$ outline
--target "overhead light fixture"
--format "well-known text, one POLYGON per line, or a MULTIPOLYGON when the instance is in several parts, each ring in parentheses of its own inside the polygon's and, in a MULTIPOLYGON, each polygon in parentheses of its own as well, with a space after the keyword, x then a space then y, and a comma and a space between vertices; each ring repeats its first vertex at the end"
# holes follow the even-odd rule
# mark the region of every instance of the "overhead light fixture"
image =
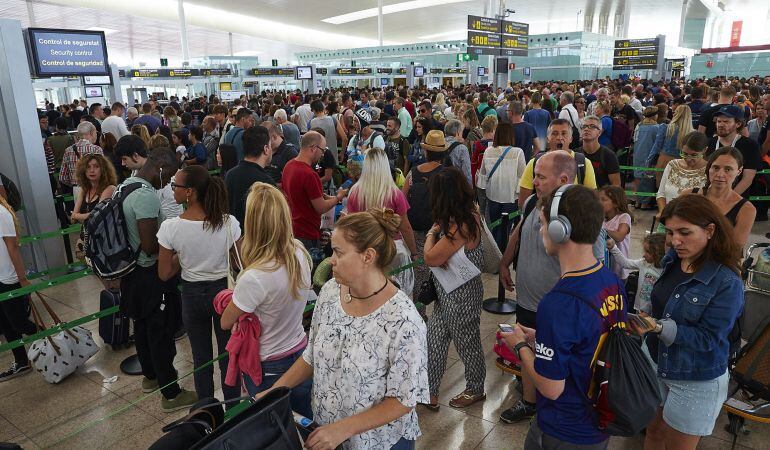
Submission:
MULTIPOLYGON (((450 4, 468 2, 473 0, 414 0, 383 6, 382 11, 383 15, 412 10, 450 4)), ((337 25, 351 22, 373 17, 377 17, 379 12, 379 8, 370 8, 324 19, 321 21, 337 25)))
POLYGON ((243 51, 235 52, 234 51, 233 56, 256 56, 261 54, 264 52, 258 51, 249 50, 247 51, 243 51))
POLYGON ((91 31, 100 31, 104 32, 105 35, 107 35, 118 32, 118 30, 108 28, 92 26, 93 27, 86 28, 86 30, 91 31))

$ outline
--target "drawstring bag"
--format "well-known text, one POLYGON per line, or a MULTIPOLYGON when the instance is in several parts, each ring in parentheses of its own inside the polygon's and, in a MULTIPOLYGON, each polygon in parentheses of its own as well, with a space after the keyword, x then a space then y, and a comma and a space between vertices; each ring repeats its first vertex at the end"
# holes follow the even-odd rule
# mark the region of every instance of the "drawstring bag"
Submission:
MULTIPOLYGON (((80 326, 76 326, 70 329, 62 331, 54 335, 33 342, 28 351, 28 358, 37 371, 42 374, 46 381, 53 384, 59 383, 99 351, 99 347, 95 344, 90 331, 80 326)), ((38 332, 45 329, 42 318, 34 302, 30 302, 32 315, 38 332)), ((40 293, 35 293, 56 325, 63 323, 51 308, 40 293)))
POLYGON ((228 266, 227 276, 228 282, 228 289, 234 290, 235 288, 238 274, 243 270, 243 265, 240 256, 237 244, 232 234, 229 216, 224 225, 227 229, 227 235, 228 239, 226 239, 227 247, 226 254, 228 266), (231 266, 231 258, 230 249, 234 249, 235 260, 237 273, 233 274, 233 269, 231 266))

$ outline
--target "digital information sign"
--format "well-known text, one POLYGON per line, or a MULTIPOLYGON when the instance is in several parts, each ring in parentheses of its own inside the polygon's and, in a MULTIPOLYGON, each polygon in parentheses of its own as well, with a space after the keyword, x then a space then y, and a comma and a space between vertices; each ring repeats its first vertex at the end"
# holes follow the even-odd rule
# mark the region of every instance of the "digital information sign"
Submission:
POLYGON ((251 74, 255 76, 289 76, 293 77, 295 73, 294 68, 255 68, 251 70, 251 74))
POLYGON ((658 66, 658 62, 660 55, 660 43, 658 38, 651 38, 647 39, 624 39, 615 41, 613 57, 613 70, 625 70, 656 69, 658 66))
POLYGON ((88 75, 97 76, 109 76, 109 65, 104 32, 100 31, 91 31, 35 28, 28 28, 26 36, 28 53, 33 73, 37 77, 70 76, 84 76, 88 75))
POLYGON ((529 24, 468 15, 468 24, 467 53, 471 55, 517 56, 528 56, 529 24))

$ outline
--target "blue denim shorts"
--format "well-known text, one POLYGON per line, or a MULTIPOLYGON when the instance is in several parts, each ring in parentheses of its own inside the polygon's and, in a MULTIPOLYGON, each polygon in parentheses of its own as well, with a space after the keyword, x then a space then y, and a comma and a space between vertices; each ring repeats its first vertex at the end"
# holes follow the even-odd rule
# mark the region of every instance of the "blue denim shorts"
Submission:
POLYGON ((682 433, 695 436, 707 436, 711 434, 723 403, 727 397, 729 376, 727 372, 713 380, 697 381, 669 380, 658 377, 663 405, 663 419, 672 428, 682 433))

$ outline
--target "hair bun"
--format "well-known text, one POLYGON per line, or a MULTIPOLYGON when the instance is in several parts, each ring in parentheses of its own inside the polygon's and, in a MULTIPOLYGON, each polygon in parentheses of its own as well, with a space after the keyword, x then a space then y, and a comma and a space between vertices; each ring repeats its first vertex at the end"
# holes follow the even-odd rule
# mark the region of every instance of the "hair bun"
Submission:
POLYGON ((392 237, 398 230, 402 218, 391 209, 372 208, 367 211, 391 237, 392 237))

